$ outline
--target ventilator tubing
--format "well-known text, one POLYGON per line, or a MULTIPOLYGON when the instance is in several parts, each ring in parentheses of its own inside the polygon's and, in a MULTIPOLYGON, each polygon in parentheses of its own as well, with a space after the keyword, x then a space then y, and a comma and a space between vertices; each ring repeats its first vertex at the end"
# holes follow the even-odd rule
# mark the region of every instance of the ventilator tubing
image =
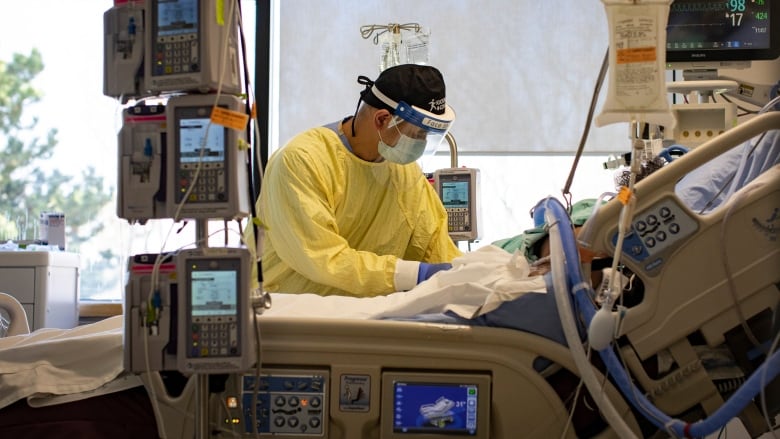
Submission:
POLYGON ((605 418, 618 437, 625 438, 637 438, 636 434, 629 427, 602 390, 600 379, 596 376, 582 345, 572 307, 571 299, 568 294, 567 278, 578 289, 585 286, 590 289, 590 285, 583 282, 579 266, 579 256, 570 221, 567 213, 557 200, 549 198, 544 202, 546 223, 550 225, 551 263, 553 284, 555 292, 556 304, 567 344, 572 354, 573 359, 588 390, 605 418), (567 239, 561 239, 567 233, 567 239))
MULTIPOLYGON (((579 255, 567 212, 557 200, 547 199, 545 216, 547 221, 551 225, 550 234, 552 274, 557 304, 567 342, 586 386, 609 423, 620 437, 634 437, 633 433, 618 415, 618 421, 613 422, 616 411, 612 403, 605 398, 595 398, 602 394, 599 381, 592 382, 595 378, 590 364, 585 357, 568 295, 568 285, 572 285, 576 303, 588 326, 596 313, 588 295, 593 290, 584 280, 578 265, 579 255)), ((642 391, 634 386, 613 350, 607 347, 599 352, 610 374, 626 399, 653 424, 677 437, 703 437, 718 431, 739 414, 762 389, 763 385, 772 381, 780 372, 780 350, 771 355, 721 407, 706 419, 690 424, 678 419, 674 419, 662 412, 645 397, 642 391)))

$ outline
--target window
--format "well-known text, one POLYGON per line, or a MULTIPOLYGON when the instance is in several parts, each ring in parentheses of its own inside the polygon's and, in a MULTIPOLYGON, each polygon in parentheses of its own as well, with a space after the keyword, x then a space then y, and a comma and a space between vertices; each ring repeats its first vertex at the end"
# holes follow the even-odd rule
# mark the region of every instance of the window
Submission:
MULTIPOLYGON (((126 105, 103 95, 103 14, 114 5, 113 1, 78 0, 70 2, 38 1, 18 3, 10 13, 0 14, 0 62, 9 63, 16 52, 28 56, 34 48, 40 52, 44 67, 30 84, 41 93, 40 102, 24 107, 25 123, 32 127, 23 131, 26 141, 31 142, 36 138, 45 140, 49 130, 56 129, 56 146, 51 158, 37 161, 33 164, 49 174, 56 171, 71 177, 71 184, 83 183, 82 172, 92 166, 96 178, 102 179, 103 186, 92 188, 103 194, 111 194, 112 198, 99 209, 81 231, 97 225, 103 226, 99 232, 76 244, 68 237, 67 250, 78 252, 81 264, 80 297, 82 301, 119 301, 123 296, 126 260, 129 255, 141 253, 159 253, 161 249, 170 250, 192 243, 194 239, 194 224, 189 224, 180 231, 181 223, 171 228, 171 221, 157 220, 145 225, 130 225, 116 216, 117 135, 122 125, 121 112, 126 105)), ((36 239, 38 212, 30 210, 24 215, 10 215, 0 210, 0 240, 31 240, 36 239)), ((250 68, 254 66, 254 1, 242 0, 242 4, 250 68)), ((69 211, 67 206, 62 209, 71 235, 78 232, 71 227, 79 212, 69 211)), ((223 243, 226 234, 216 233, 209 242, 215 246, 223 243)), ((228 232, 227 238, 233 245, 239 241, 238 233, 228 232)), ((209 225, 209 231, 216 232, 222 228, 221 221, 209 225)), ((0 132, 0 149, 6 148, 6 137, 0 132)), ((40 188, 33 185, 26 190, 34 192, 40 188)))

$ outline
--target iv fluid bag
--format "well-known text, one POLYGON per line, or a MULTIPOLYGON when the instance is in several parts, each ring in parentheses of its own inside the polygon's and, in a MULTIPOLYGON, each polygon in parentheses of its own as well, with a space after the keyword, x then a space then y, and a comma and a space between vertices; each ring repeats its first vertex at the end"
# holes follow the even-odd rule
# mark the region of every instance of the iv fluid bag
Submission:
POLYGON ((428 64, 429 33, 416 32, 411 34, 401 32, 399 33, 388 31, 378 36, 378 42, 380 49, 380 56, 379 69, 382 71, 390 67, 402 64, 428 64))
POLYGON ((675 125, 675 120, 671 113, 667 98, 665 74, 666 28, 671 0, 641 0, 637 3, 624 0, 602 0, 607 15, 609 30, 609 80, 606 101, 602 110, 595 120, 597 127, 619 122, 629 122, 636 120, 670 128, 675 125))

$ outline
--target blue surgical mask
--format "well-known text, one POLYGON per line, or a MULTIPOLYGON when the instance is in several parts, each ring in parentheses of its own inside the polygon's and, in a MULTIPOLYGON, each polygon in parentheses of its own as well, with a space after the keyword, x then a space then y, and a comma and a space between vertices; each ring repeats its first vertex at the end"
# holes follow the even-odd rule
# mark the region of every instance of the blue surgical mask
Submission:
POLYGON ((427 143, 427 139, 416 139, 402 134, 394 147, 387 144, 380 138, 378 145, 378 152, 383 158, 391 162, 399 164, 406 164, 411 163, 419 159, 423 155, 427 143))

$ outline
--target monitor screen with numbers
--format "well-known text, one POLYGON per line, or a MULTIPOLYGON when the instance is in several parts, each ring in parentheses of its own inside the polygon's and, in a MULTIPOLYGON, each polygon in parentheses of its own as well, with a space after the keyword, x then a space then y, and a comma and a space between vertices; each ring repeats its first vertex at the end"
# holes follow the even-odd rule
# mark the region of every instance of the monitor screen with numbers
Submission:
POLYGON ((780 53, 780 0, 719 0, 715 1, 689 0, 674 0, 670 7, 667 29, 666 54, 667 66, 672 69, 742 68, 749 67, 751 61, 776 59, 780 53))

